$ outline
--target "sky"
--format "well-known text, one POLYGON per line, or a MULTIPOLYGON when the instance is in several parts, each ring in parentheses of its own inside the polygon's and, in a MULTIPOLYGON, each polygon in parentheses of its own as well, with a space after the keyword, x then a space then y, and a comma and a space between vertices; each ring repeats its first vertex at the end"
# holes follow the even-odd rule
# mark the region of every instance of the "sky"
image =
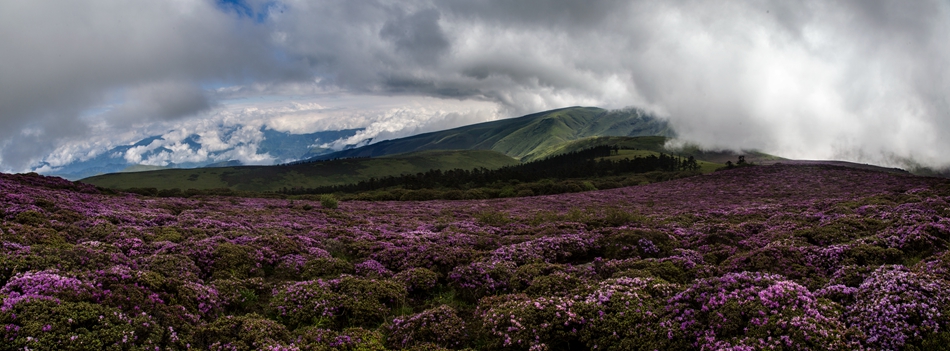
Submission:
MULTIPOLYGON (((638 107, 670 120, 681 140, 712 149, 756 149, 788 158, 845 160, 893 166, 922 165, 940 168, 950 166, 950 2, 942 0, 746 1, 655 0, 485 0, 401 1, 352 0, 172 0, 164 1, 80 0, 60 2, 0 0, 0 172, 52 171, 68 163, 91 158, 117 145, 128 145, 150 135, 165 135, 168 143, 197 133, 208 151, 231 150, 223 156, 253 164, 269 162, 252 147, 263 128, 296 133, 365 127, 356 137, 327 145, 337 147, 369 138, 380 140, 569 106, 638 107)), ((184 149, 177 159, 201 159, 202 153, 184 149)), ((129 161, 148 161, 125 155, 129 161)))

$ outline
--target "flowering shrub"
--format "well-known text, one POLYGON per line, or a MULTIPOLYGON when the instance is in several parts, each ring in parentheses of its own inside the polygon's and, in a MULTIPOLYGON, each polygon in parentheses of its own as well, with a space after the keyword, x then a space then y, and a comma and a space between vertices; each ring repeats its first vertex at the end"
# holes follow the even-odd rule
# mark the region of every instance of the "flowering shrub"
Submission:
POLYGON ((395 280, 403 283, 406 287, 406 291, 411 294, 421 294, 435 287, 439 278, 438 273, 432 271, 425 268, 413 268, 397 273, 394 278, 395 280))
POLYGON ((377 261, 371 259, 355 265, 354 268, 356 274, 359 275, 372 278, 385 278, 390 277, 394 274, 392 272, 377 261))
POLYGON ((159 255, 153 255, 142 257, 136 260, 137 265, 144 270, 149 270, 161 274, 166 277, 179 279, 187 281, 195 281, 199 278, 201 271, 194 262, 188 256, 177 254, 161 254, 159 255))
POLYGON ((308 260, 304 265, 300 277, 307 279, 330 278, 334 278, 340 276, 341 274, 354 272, 354 265, 341 259, 331 258, 315 258, 317 259, 308 260))
POLYGON ((300 328, 294 333, 296 336, 294 344, 301 350, 314 351, 328 351, 332 350, 355 351, 369 351, 386 350, 385 345, 383 343, 384 336, 381 332, 357 327, 353 328, 346 328, 340 331, 313 327, 300 328))
POLYGON ((453 348, 458 347, 465 343, 469 336, 465 321, 460 318, 454 309, 448 306, 443 305, 408 317, 401 317, 394 319, 388 327, 390 331, 389 344, 397 348, 403 348, 426 344, 434 344, 442 347, 453 348))
POLYGON ((667 332, 660 324, 660 317, 663 313, 662 301, 671 295, 677 286, 649 278, 615 278, 600 282, 593 291, 588 292, 579 306, 580 313, 586 316, 588 323, 581 331, 581 338, 590 349, 637 349, 644 350, 667 349, 671 347, 667 332))
POLYGON ((271 309, 275 311, 281 321, 292 327, 311 325, 322 326, 338 325, 353 326, 370 326, 380 324, 388 313, 391 307, 405 299, 405 289, 402 285, 392 281, 362 279, 350 276, 345 276, 341 278, 327 281, 319 280, 294 283, 276 291, 271 302, 271 309))
POLYGON ((165 338, 166 330, 149 315, 142 313, 132 315, 126 314, 115 308, 88 302, 62 302, 38 299, 18 303, 8 310, 0 312, 0 339, 5 349, 60 349, 93 350, 142 348, 146 346, 165 348, 174 345, 174 338, 165 338))
POLYGON ((523 294, 489 296, 480 302, 476 315, 484 326, 493 347, 500 348, 510 348, 528 350, 566 349, 580 346, 578 330, 584 328, 586 320, 579 312, 574 299, 567 297, 546 297, 532 298, 523 294))
POLYGON ((345 297, 340 305, 342 316, 345 320, 344 325, 351 326, 374 327, 384 322, 385 318, 389 313, 391 308, 405 302, 406 296, 405 288, 402 284, 389 280, 365 279, 353 277, 344 277, 339 280, 338 291, 345 297))
MULTIPOLYGON (((542 277, 557 273, 563 274, 565 270, 564 266, 558 264, 542 263, 535 263, 519 266, 513 273, 508 284, 513 292, 521 292, 534 285, 536 279, 542 277)), ((564 281, 571 280, 568 276, 564 281)))
POLYGON ((698 280, 691 286, 669 300, 669 316, 662 324, 669 329, 669 338, 681 343, 678 347, 692 347, 704 349, 774 348, 805 350, 818 348, 839 349, 852 349, 845 341, 845 329, 838 312, 838 308, 833 303, 816 298, 807 288, 778 275, 745 272, 727 274, 721 277, 698 280))
POLYGON ((282 325, 277 322, 256 314, 248 314, 241 316, 224 316, 207 325, 203 326, 196 331, 194 341, 197 348, 211 350, 223 350, 248 351, 286 347, 290 342, 291 336, 289 331, 282 325))
POLYGON ((448 276, 449 280, 453 286, 460 290, 465 292, 466 296, 476 299, 486 295, 499 293, 508 291, 510 278, 517 266, 515 263, 508 261, 478 261, 465 266, 458 266, 448 276))
POLYGON ((410 239, 396 240, 392 244, 384 243, 382 249, 372 253, 370 257, 390 269, 398 271, 414 268, 426 268, 443 274, 447 273, 457 266, 471 262, 474 254, 475 238, 462 234, 453 235, 429 235, 410 239))
POLYGON ((901 266, 882 266, 873 272, 855 291, 855 302, 847 308, 848 321, 862 331, 866 337, 866 344, 879 349, 898 349, 910 344, 919 344, 927 336, 936 332, 944 331, 950 318, 946 313, 950 307, 950 293, 947 289, 950 285, 946 281, 924 274, 916 274, 901 266))
POLYGON ((429 350, 472 348, 487 350, 544 349, 796 349, 931 350, 950 346, 950 306, 946 290, 950 273, 950 182, 935 178, 913 177, 835 167, 778 165, 737 169, 664 183, 561 195, 511 199, 408 202, 338 202, 336 211, 319 210, 307 199, 302 206, 284 199, 196 196, 189 198, 149 198, 123 193, 100 194, 94 187, 50 177, 0 174, 0 349, 150 349, 379 350, 390 348, 429 350))
POLYGON ((260 278, 239 279, 221 279, 211 282, 211 284, 217 292, 225 313, 234 315, 243 312, 252 312, 263 313, 264 306, 262 306, 265 298, 269 296, 272 290, 267 282, 260 278))
POLYGON ((339 306, 344 297, 333 291, 333 287, 338 284, 338 281, 330 281, 317 280, 294 283, 283 288, 276 288, 269 306, 277 315, 279 321, 292 328, 309 325, 326 325, 339 315, 341 309, 339 306))
POLYGON ((561 262, 573 258, 575 259, 584 257, 588 251, 595 247, 595 239, 589 236, 584 236, 576 234, 561 235, 563 236, 544 237, 517 244, 507 246, 496 249, 490 254, 493 260, 514 262, 517 264, 521 264, 533 262, 561 262))
POLYGON ((63 299, 75 301, 80 301, 92 298, 95 289, 90 285, 76 278, 61 275, 56 271, 42 271, 40 272, 29 272, 17 275, 8 281, 0 290, 0 295, 3 299, 0 311, 7 311, 12 309, 16 304, 33 300, 50 300, 58 303, 63 299))
POLYGON ((625 230, 607 234, 603 237, 600 244, 603 248, 605 258, 620 259, 638 257, 648 258, 649 257, 656 258, 669 256, 678 245, 674 239, 669 235, 663 232, 640 230, 625 230))
POLYGON ((244 278, 256 276, 262 276, 265 274, 260 261, 256 259, 255 255, 256 251, 252 247, 238 244, 224 243, 220 243, 215 249, 213 253, 212 274, 212 279, 221 278, 244 278))
POLYGON ((692 281, 698 275, 689 269, 684 268, 681 261, 671 260, 660 260, 649 258, 651 259, 634 259, 599 261, 595 261, 595 266, 600 276, 607 277, 612 277, 616 278, 623 277, 660 278, 670 282, 679 283, 686 283, 692 281))

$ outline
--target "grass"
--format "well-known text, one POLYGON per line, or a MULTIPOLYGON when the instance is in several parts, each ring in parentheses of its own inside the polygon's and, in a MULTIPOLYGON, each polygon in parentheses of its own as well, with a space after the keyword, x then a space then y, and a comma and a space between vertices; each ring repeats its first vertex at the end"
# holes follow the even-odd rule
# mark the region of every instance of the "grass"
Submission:
POLYGON ((483 150, 456 150, 452 151, 426 151, 408 154, 368 159, 352 159, 304 164, 273 166, 251 166, 191 169, 172 169, 144 172, 108 174, 82 179, 83 182, 106 188, 123 189, 135 188, 178 189, 205 189, 227 188, 238 191, 264 192, 297 187, 307 188, 328 185, 342 185, 385 176, 424 172, 433 169, 470 169, 480 167, 491 169, 518 164, 516 160, 496 152, 483 150))

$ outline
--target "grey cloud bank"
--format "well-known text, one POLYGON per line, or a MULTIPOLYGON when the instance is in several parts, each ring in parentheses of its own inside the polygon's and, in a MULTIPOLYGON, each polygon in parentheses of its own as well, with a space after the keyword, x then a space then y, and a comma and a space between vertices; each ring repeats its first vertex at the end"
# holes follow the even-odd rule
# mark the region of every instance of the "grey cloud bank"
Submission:
MULTIPOLYGON (((950 166, 950 101, 950 3, 939 1, 805 1, 801 2, 613 1, 295 1, 257 2, 174 1, 137 3, 101 1, 57 3, 3 2, 0 10, 0 171, 22 171, 65 163, 156 132, 212 135, 222 125, 244 124, 310 132, 320 129, 367 128, 355 138, 387 138, 572 105, 618 108, 635 105, 668 117, 682 138, 713 148, 754 148, 793 158, 833 158, 900 166, 912 161, 936 167, 950 166)), ((246 148, 237 155, 251 161, 265 159, 246 148)))

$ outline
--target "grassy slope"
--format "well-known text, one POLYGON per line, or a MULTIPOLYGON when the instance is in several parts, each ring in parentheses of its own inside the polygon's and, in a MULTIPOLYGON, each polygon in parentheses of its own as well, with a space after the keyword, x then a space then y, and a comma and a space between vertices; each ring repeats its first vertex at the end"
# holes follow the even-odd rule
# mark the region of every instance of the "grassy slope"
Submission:
POLYGON ((121 172, 137 172, 150 171, 166 169, 167 168, 162 166, 140 165, 132 165, 120 171, 121 172))
POLYGON ((618 136, 673 135, 672 131, 665 122, 632 110, 610 111, 592 107, 571 107, 533 114, 515 118, 483 123, 393 140, 389 140, 355 149, 341 151, 323 157, 327 158, 358 157, 374 157, 392 154, 436 149, 443 150, 458 149, 481 150, 494 150, 525 161, 534 160, 554 155, 551 150, 564 143, 593 136, 613 135, 618 136))
POLYGON ((701 167, 702 173, 708 173, 723 166, 728 161, 736 162, 739 155, 744 155, 747 162, 755 163, 759 162, 784 160, 783 158, 755 151, 745 151, 741 153, 730 151, 706 151, 693 147, 686 147, 675 150, 669 150, 665 148, 667 137, 659 136, 631 137, 590 137, 561 144, 545 151, 545 154, 552 155, 581 150, 600 145, 615 145, 629 150, 621 150, 621 155, 609 157, 619 159, 628 157, 656 155, 660 153, 671 154, 685 157, 692 156, 696 158, 701 167))
MULTIPOLYGON (((600 159, 620 160, 627 158, 654 156, 659 156, 660 152, 645 150, 620 150, 618 155, 602 158, 600 159)), ((705 174, 714 172, 717 169, 725 166, 724 164, 705 161, 697 159, 697 162, 700 167, 700 172, 705 174)), ((665 152, 666 154, 670 154, 669 152, 665 152)))
POLYGON ((433 150, 415 153, 368 159, 353 159, 316 163, 278 166, 253 166, 189 169, 174 169, 146 172, 108 174, 83 179, 82 182, 108 188, 125 189, 131 188, 184 189, 204 189, 225 188, 247 191, 275 191, 285 187, 310 187, 347 184, 375 177, 423 172, 432 169, 446 169, 483 167, 492 169, 517 164, 516 160, 495 151, 477 150, 437 151, 433 150))

